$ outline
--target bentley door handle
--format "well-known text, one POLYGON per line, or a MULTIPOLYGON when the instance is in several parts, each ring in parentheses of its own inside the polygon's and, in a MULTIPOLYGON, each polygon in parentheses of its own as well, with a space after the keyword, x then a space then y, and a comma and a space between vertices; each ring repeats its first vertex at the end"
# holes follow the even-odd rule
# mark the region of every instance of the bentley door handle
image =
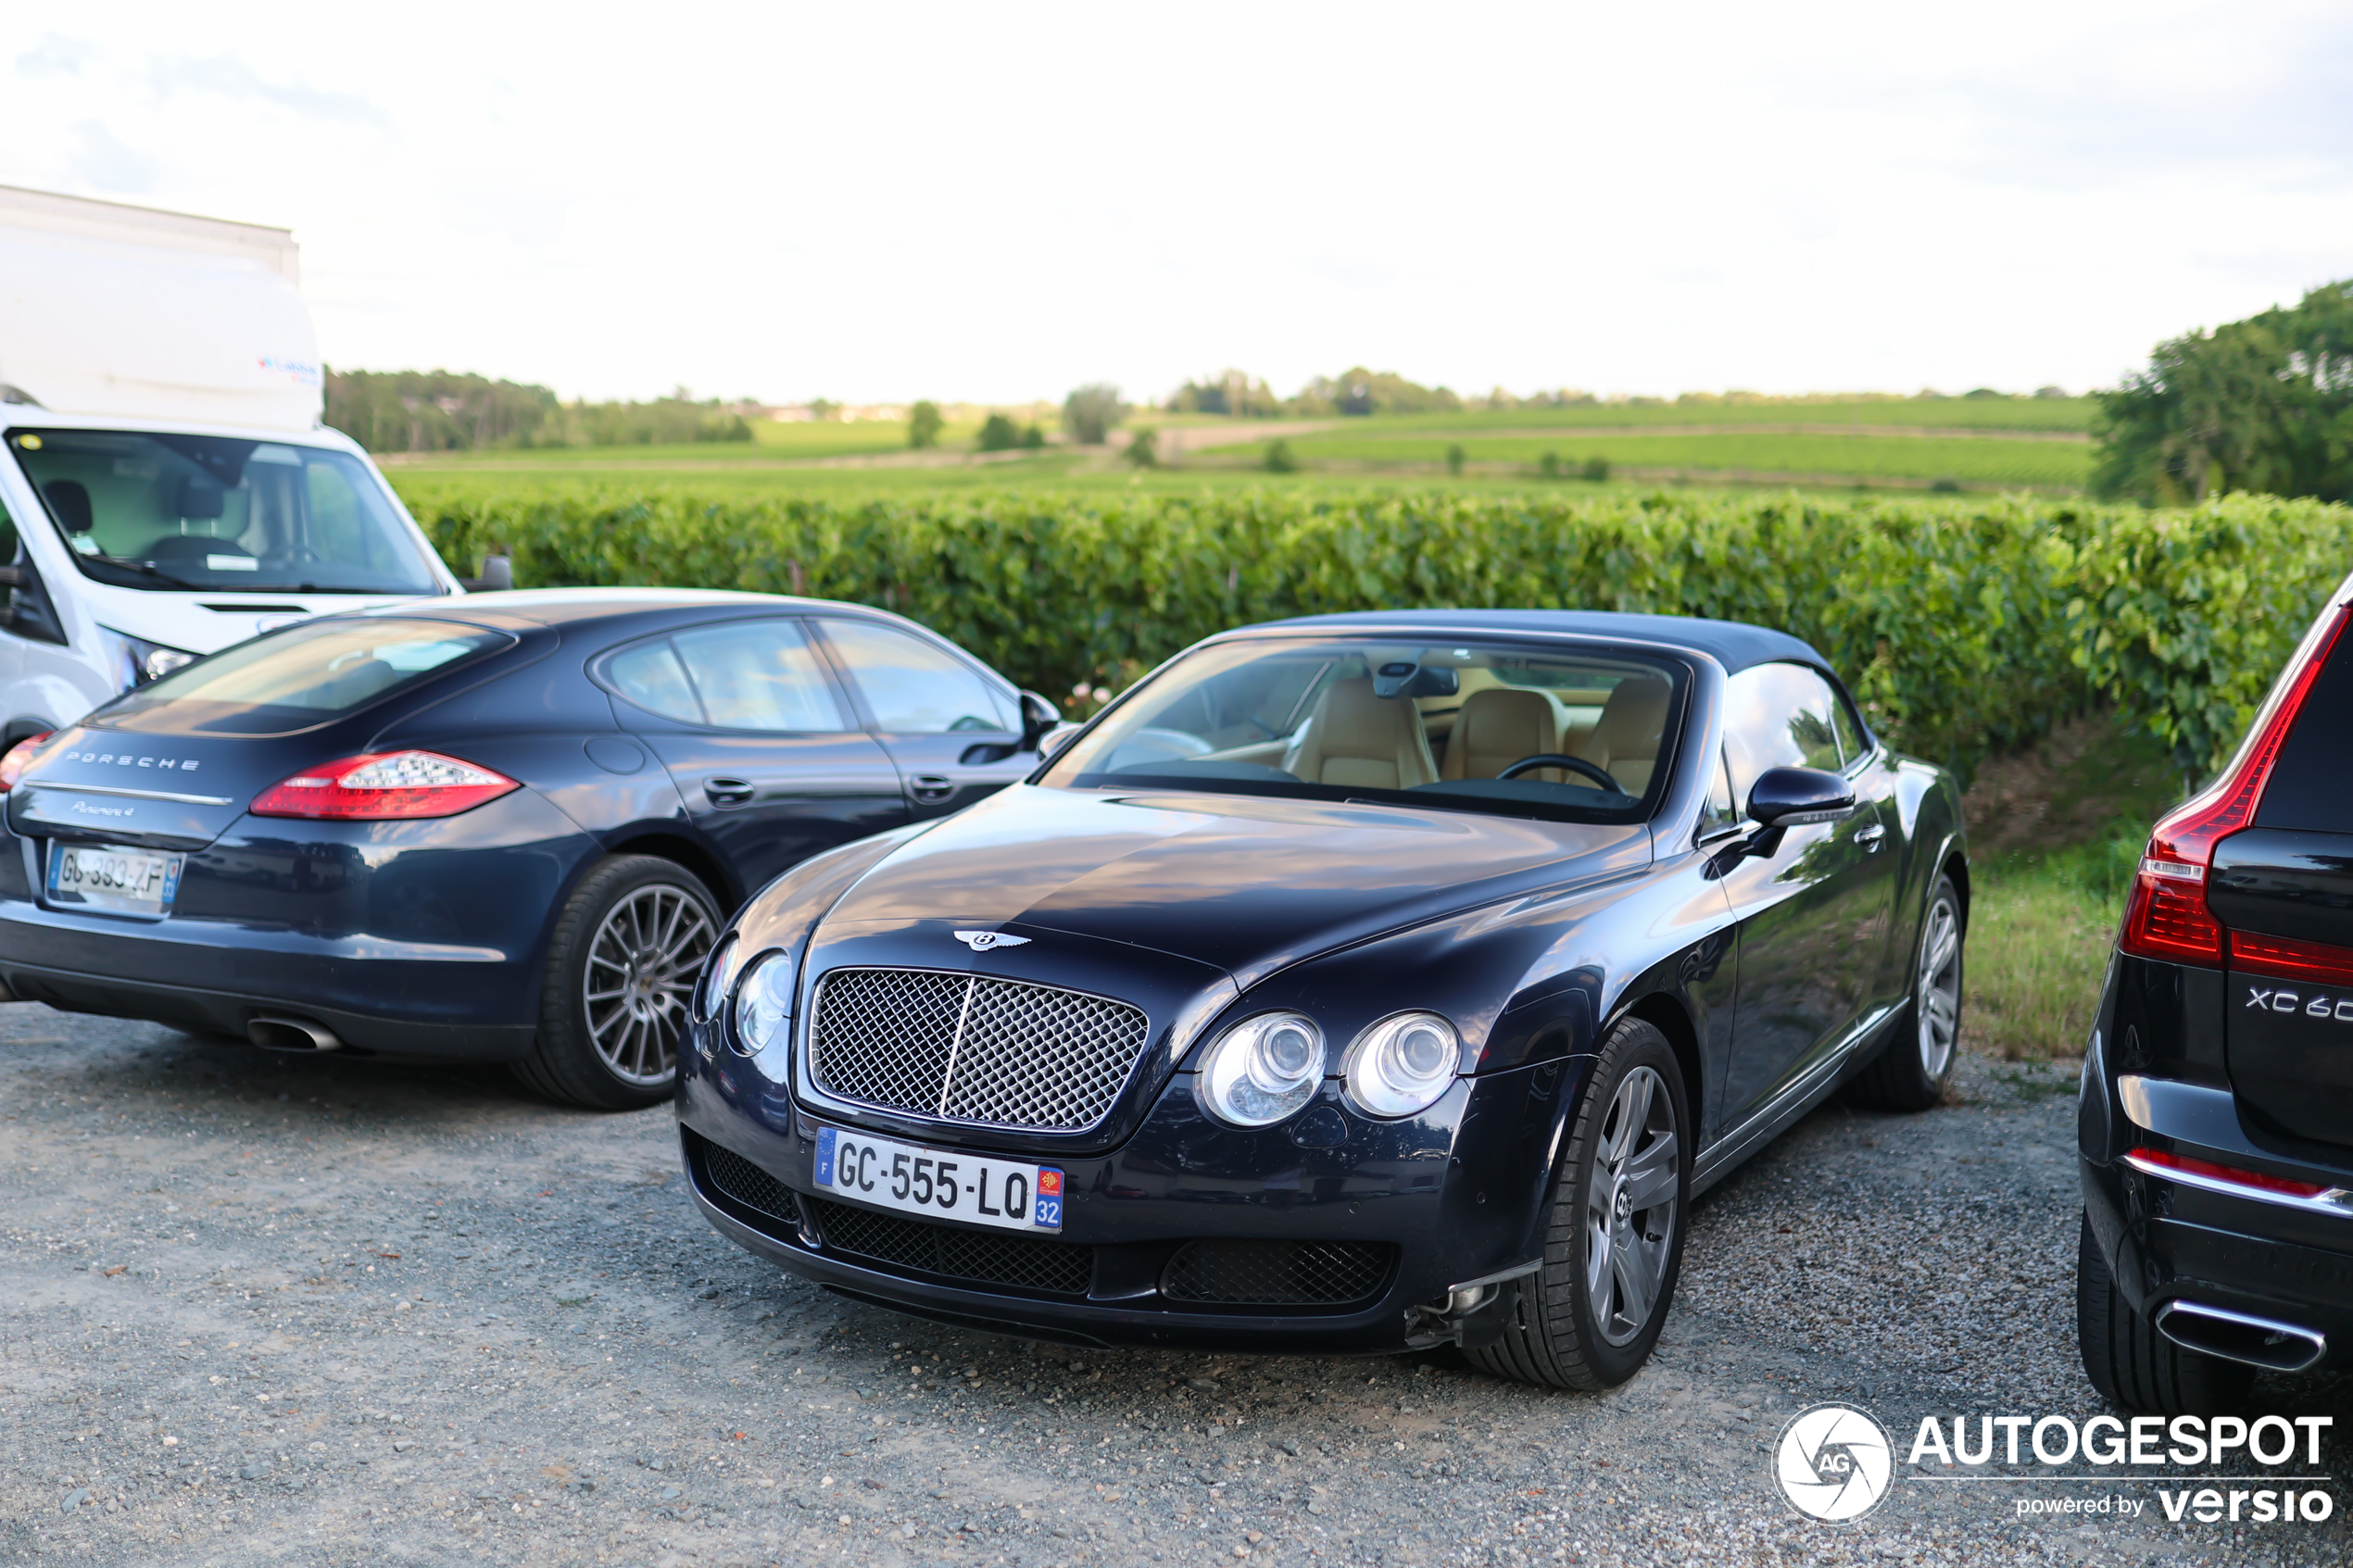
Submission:
POLYGON ((949 799, 955 792, 954 781, 944 775, 925 774, 912 776, 910 785, 910 792, 916 800, 926 803, 937 803, 949 799))
POLYGON ((1872 823, 1858 830, 1854 835, 1854 841, 1869 851, 1876 852, 1885 836, 1886 830, 1883 824, 1872 823))
POLYGON ((704 792, 714 806, 729 806, 744 804, 751 800, 755 792, 753 784, 749 781, 730 776, 714 776, 705 780, 704 792))

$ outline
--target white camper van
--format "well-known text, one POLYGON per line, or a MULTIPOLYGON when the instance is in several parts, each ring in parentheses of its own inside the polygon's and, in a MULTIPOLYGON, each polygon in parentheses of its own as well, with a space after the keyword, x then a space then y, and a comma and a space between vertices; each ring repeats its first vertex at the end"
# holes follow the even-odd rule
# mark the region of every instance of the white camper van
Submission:
POLYGON ((357 444, 321 426, 323 378, 311 320, 297 290, 297 248, 286 231, 0 187, 0 746, 71 721, 128 688, 295 617, 462 590, 357 444))

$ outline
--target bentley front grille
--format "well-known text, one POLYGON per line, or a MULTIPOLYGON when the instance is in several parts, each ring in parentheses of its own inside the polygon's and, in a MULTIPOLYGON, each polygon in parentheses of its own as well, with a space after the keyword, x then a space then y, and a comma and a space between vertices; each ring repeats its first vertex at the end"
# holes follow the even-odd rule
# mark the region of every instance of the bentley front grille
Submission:
POLYGON ((811 1044, 812 1076, 823 1090, 846 1101, 943 1120, 1027 1130, 1076 1133, 1107 1116, 1149 1038, 1147 1015, 1128 1004, 1064 989, 986 977, 915 970, 849 969, 832 972, 822 983, 811 1044))

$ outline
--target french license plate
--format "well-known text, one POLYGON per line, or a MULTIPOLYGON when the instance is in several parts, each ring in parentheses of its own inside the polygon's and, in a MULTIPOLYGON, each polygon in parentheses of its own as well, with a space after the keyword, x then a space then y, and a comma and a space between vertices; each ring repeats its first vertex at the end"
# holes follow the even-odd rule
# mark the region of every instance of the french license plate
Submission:
POLYGON ((167 914, 175 897, 184 863, 185 854, 115 846, 70 844, 51 841, 46 879, 47 901, 57 906, 157 916, 167 914))
POLYGON ((859 1202, 920 1215, 1024 1231, 1054 1233, 1062 1230, 1064 1173, 1058 1168, 975 1157, 967 1152, 933 1149, 824 1127, 819 1133, 814 1181, 821 1189, 859 1202))

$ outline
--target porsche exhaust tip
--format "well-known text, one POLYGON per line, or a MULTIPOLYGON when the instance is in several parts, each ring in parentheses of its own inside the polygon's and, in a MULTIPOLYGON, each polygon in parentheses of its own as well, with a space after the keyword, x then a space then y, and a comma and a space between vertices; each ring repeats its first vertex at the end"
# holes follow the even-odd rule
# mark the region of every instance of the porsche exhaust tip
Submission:
POLYGON ((286 1015, 258 1015, 247 1023, 247 1035, 251 1043, 261 1048, 284 1051, 324 1052, 342 1049, 344 1045, 340 1038, 323 1025, 312 1021, 286 1015))
POLYGON ((2299 1373, 2316 1364, 2326 1352, 2325 1336, 2319 1330, 2261 1318, 2193 1301, 2177 1299, 2165 1302, 2156 1313, 2155 1325, 2167 1339, 2185 1349, 2280 1372, 2299 1373))

